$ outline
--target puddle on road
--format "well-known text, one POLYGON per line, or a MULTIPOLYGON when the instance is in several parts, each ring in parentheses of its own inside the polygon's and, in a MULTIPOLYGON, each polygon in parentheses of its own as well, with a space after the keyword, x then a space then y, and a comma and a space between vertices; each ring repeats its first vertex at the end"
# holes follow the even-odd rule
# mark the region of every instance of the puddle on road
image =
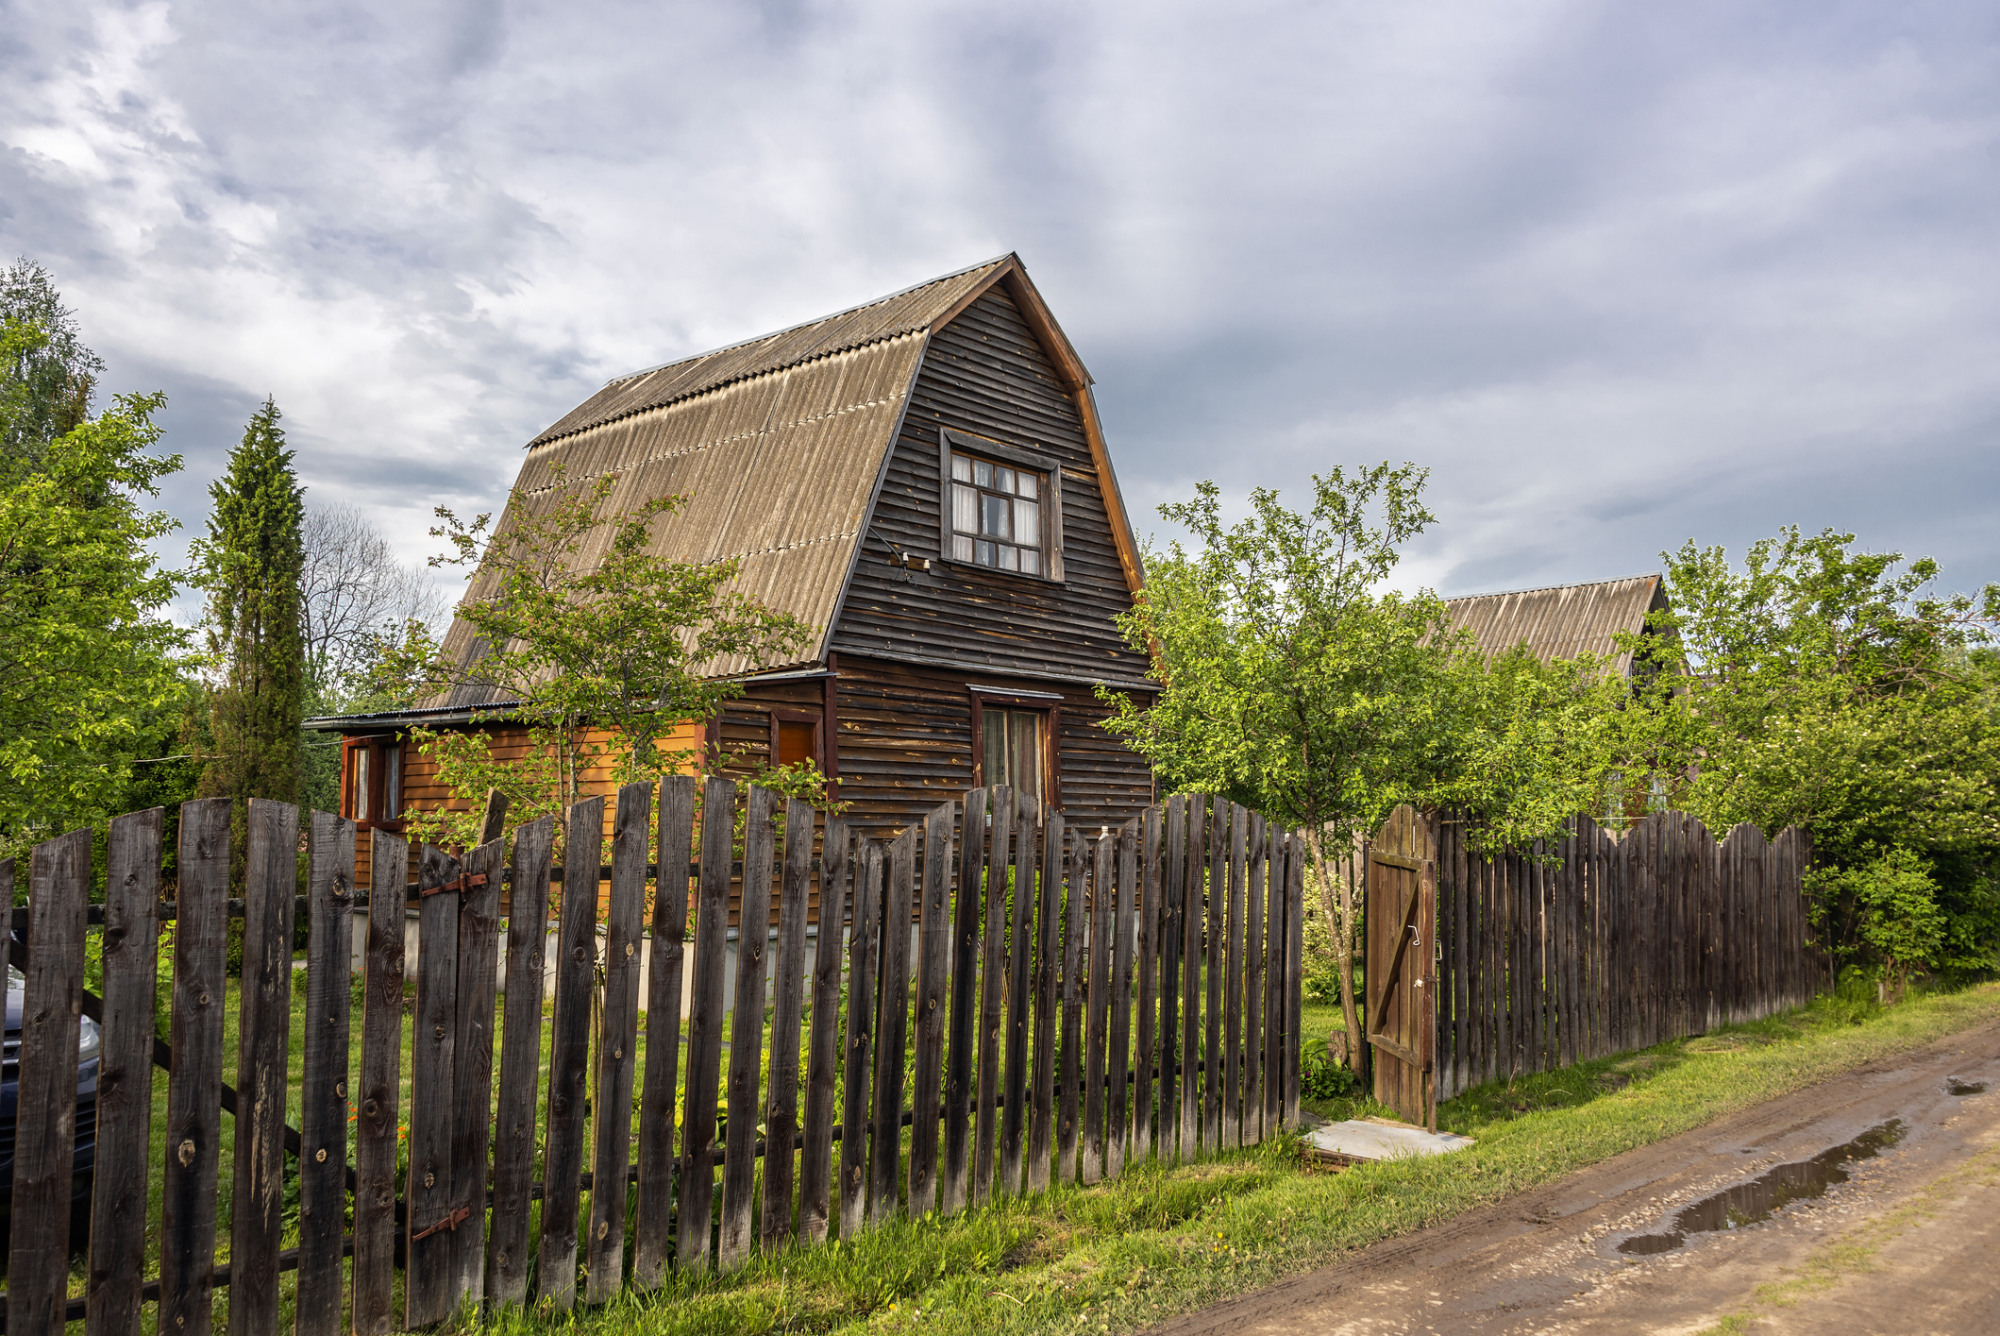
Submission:
POLYGON ((1987 1089, 1987 1083, 1983 1081, 1969 1081, 1956 1076, 1946 1077, 1946 1088, 1949 1095, 1961 1097, 1984 1093, 1987 1089))
POLYGON ((1762 1221, 1792 1203, 1822 1197, 1831 1185, 1847 1181, 1846 1164, 1871 1158, 1898 1142, 1905 1132, 1901 1120, 1895 1119, 1870 1129, 1850 1142, 1828 1149, 1811 1159, 1777 1165, 1757 1178, 1723 1190, 1681 1209, 1674 1217, 1670 1228, 1660 1232, 1633 1236, 1618 1244, 1618 1252, 1629 1255, 1649 1255, 1667 1252, 1684 1245, 1689 1234, 1733 1229, 1762 1221))

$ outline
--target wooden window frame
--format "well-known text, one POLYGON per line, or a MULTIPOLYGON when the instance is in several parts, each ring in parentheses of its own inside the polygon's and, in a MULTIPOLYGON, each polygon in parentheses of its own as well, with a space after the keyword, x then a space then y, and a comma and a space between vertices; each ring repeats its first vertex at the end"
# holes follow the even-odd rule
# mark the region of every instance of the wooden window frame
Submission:
POLYGON ((785 723, 810 723, 813 727, 813 761, 822 774, 827 773, 826 750, 826 732, 823 713, 807 710, 779 707, 769 709, 769 734, 767 762, 774 769, 779 763, 780 724, 785 723))
POLYGON ((1065 583, 1063 552, 1063 479, 1060 461, 1054 457, 950 428, 940 428, 939 452, 940 510, 939 560, 959 568, 1054 584, 1065 583), (1043 572, 1035 573, 1008 570, 960 560, 950 555, 953 535, 951 458, 955 451, 981 457, 1013 468, 1033 471, 1043 479, 1042 534, 1043 572))
POLYGON ((401 752, 403 741, 401 735, 367 735, 343 738, 340 780, 340 806, 343 817, 354 821, 360 831, 380 829, 394 833, 402 832, 405 825, 401 792, 403 773, 401 752), (390 769, 389 756, 394 752, 397 789, 394 817, 361 817, 353 815, 360 807, 356 791, 356 754, 364 752, 369 756, 369 811, 382 812, 388 805, 387 781, 390 769))
POLYGON ((971 725, 971 755, 974 787, 987 787, 984 769, 984 712, 987 705, 1003 709, 1030 710, 1041 713, 1046 721, 1043 739, 1043 804, 1047 809, 1060 810, 1062 805, 1061 740, 1061 716, 1065 701, 1061 693, 968 685, 971 725))

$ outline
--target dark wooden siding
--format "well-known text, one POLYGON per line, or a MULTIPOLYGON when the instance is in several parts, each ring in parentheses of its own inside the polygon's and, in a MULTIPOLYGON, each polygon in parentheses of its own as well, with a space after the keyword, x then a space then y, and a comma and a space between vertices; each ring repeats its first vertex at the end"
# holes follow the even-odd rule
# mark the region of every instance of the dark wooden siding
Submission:
POLYGON ((878 534, 868 534, 831 644, 837 652, 991 667, 1088 680, 1139 681, 1145 677, 1144 658, 1126 648, 1111 619, 1129 605, 1129 595, 1079 411, 1009 296, 996 287, 931 337, 871 521, 878 534), (940 428, 953 428, 1054 457, 1062 470, 1065 582, 1060 583, 935 561, 930 572, 914 572, 890 565, 884 537, 915 554, 941 559, 940 428))
POLYGON ((1107 713, 1088 688, 1054 682, 1005 679, 996 683, 991 674, 842 656, 838 661, 838 696, 840 799, 850 805, 848 815, 870 837, 885 838, 914 823, 936 805, 961 795, 974 781, 970 684, 1059 692, 1061 806, 1071 824, 1116 826, 1137 813, 1152 797, 1152 778, 1145 761, 1096 725, 1107 713))

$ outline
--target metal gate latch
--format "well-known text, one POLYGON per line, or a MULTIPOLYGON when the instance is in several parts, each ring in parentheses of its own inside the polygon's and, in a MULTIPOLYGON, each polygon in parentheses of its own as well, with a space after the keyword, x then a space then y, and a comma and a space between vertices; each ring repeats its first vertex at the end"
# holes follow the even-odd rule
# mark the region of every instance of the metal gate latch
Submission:
POLYGON ((470 890, 485 886, 488 880, 487 874, 465 874, 451 881, 420 890, 419 894, 420 898, 443 892, 463 894, 470 890))
POLYGON ((459 1224, 463 1223, 470 1218, 470 1207, 460 1206, 429 1227, 410 1236, 410 1242, 416 1242, 446 1230, 455 1231, 459 1224))

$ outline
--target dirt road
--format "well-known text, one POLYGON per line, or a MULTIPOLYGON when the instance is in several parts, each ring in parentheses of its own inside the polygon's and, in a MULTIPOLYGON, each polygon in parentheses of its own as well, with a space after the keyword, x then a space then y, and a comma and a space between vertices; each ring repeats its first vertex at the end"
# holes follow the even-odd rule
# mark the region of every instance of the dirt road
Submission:
POLYGON ((1160 1336, 1263 1333, 1694 1333, 1714 1328, 1783 1333, 2000 1333, 2000 1024, 1964 1033, 1622 1156, 1553 1184, 1167 1325, 1160 1336), (1805 1180, 1842 1177, 1818 1196, 1792 1200, 1760 1223, 1726 1223, 1802 1191, 1805 1180))

